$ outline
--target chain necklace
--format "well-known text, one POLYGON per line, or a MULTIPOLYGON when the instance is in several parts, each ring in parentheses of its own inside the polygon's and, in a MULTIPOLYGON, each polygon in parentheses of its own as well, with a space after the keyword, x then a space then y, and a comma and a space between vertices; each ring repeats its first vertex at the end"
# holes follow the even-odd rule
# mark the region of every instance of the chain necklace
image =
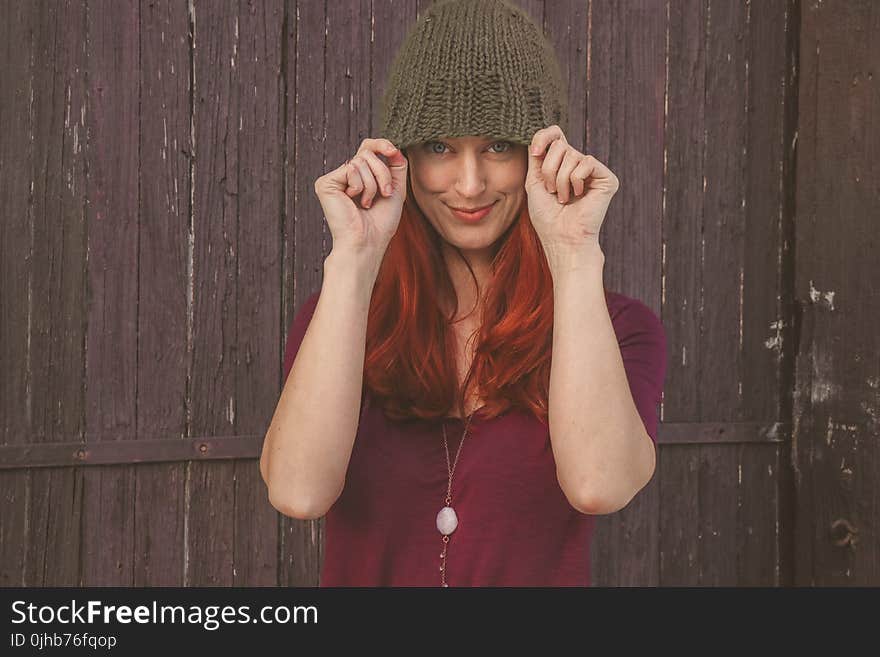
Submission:
POLYGON ((445 420, 442 426, 444 443, 446 454, 448 478, 447 494, 445 500, 445 506, 439 511, 436 521, 436 525, 442 536, 443 550, 440 555, 441 559, 440 571, 441 575, 441 587, 448 587, 449 585, 446 581, 446 561, 447 549, 451 534, 455 531, 458 525, 458 517, 452 505, 451 492, 452 479, 471 419, 476 411, 473 411, 469 416, 465 425, 464 432, 456 454, 455 460, 450 466, 450 460, 447 440, 445 420))

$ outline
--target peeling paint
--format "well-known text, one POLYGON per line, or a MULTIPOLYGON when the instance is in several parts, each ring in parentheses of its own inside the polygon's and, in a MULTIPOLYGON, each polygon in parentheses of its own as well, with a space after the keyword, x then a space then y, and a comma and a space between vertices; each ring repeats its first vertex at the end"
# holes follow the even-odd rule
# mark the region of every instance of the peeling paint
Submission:
MULTIPOLYGON (((661 307, 665 307, 666 297, 666 244, 664 240, 661 246, 661 307)), ((665 158, 665 148, 664 150, 664 160, 665 158)), ((665 192, 664 194, 664 203, 665 201, 665 192)))
POLYGON ((764 341, 765 348, 773 350, 774 348, 777 352, 781 352, 783 345, 782 329, 786 326, 784 319, 779 319, 770 323, 770 330, 775 331, 775 335, 773 335, 764 341))
POLYGON ((840 431, 846 431, 855 433, 859 430, 859 426, 856 424, 849 424, 837 422, 834 422, 832 417, 830 415, 827 422, 826 435, 826 444, 830 446, 832 443, 832 435, 835 430, 840 431))
POLYGON ((822 292, 814 287, 812 279, 809 280, 810 290, 809 292, 812 303, 820 303, 826 306, 831 310, 834 310, 834 301, 835 291, 822 292), (824 299, 824 302, 819 300, 824 299))
POLYGON ((839 395, 841 388, 839 384, 835 383, 832 368, 831 354, 825 352, 815 351, 812 361, 813 374, 811 381, 810 398, 812 402, 825 402, 839 395))
POLYGON ((814 380, 811 387, 811 400, 814 402, 825 402, 831 398, 836 397, 840 390, 840 386, 831 382, 825 381, 816 381, 814 380))
POLYGON ((875 427, 878 423, 878 414, 876 408, 870 405, 865 401, 860 401, 860 407, 870 419, 871 422, 875 427))
POLYGON ((743 351, 743 338, 744 332, 743 328, 744 314, 744 268, 740 267, 739 286, 739 304, 738 308, 739 326, 739 350, 743 351))

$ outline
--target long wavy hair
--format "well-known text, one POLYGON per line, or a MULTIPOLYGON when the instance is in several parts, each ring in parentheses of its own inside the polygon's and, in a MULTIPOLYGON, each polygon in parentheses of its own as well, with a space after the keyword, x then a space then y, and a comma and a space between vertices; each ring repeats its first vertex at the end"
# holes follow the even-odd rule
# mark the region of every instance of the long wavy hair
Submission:
MULTIPOLYGON (((459 388, 455 337, 450 322, 457 312, 457 296, 442 254, 442 239, 414 200, 408 178, 406 195, 398 229, 389 243, 373 289, 367 325, 364 386, 389 419, 398 420, 444 418, 454 407, 463 415, 472 390, 478 390, 485 403, 476 414, 483 418, 493 418, 514 407, 530 412, 541 421, 547 423, 553 318, 553 295, 552 278, 542 246, 529 217, 527 205, 524 201, 514 221, 492 246, 492 277, 488 284, 473 360, 463 386, 459 388), (447 317, 442 310, 444 300, 452 300, 453 314, 447 317)), ((462 255, 473 277, 473 270, 462 255)))

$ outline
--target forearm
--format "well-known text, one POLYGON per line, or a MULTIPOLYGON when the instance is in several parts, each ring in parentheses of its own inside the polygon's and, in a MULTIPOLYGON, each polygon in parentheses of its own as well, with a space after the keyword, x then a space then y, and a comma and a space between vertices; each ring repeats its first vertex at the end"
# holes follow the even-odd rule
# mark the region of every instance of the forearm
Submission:
POLYGON ((613 325, 606 304, 603 286, 604 256, 597 244, 575 256, 550 258, 554 290, 554 324, 549 396, 548 423, 559 482, 570 502, 585 513, 610 513, 625 505, 649 480, 654 467, 654 449, 632 397, 613 325))
POLYGON ((320 517, 341 493, 357 430, 362 389, 367 318, 373 286, 378 267, 332 251, 325 260, 323 284, 317 305, 283 389, 265 439, 261 461, 261 471, 269 489, 270 502, 281 512, 301 518, 320 517))

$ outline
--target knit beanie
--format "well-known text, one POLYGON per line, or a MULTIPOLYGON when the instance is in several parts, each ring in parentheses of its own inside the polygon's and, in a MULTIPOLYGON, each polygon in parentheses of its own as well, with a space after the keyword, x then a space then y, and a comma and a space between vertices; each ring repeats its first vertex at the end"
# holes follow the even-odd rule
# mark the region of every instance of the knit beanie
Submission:
POLYGON ((552 47, 540 29, 524 11, 506 0, 437 0, 409 30, 389 69, 388 84, 382 98, 380 137, 388 139, 401 150, 413 144, 439 138, 475 135, 528 145, 536 131, 555 124, 567 132, 568 108, 567 89, 552 47))

